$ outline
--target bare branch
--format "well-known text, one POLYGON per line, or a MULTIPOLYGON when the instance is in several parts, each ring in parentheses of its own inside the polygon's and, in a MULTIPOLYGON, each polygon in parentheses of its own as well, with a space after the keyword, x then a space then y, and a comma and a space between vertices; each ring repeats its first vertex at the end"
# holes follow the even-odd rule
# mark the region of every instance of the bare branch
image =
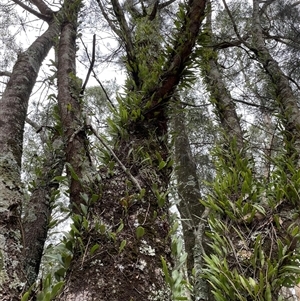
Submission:
POLYGON ((182 101, 180 101, 180 105, 181 104, 184 106, 192 107, 196 108, 200 108, 207 107, 211 105, 211 103, 209 103, 198 105, 192 104, 182 101))
POLYGON ((295 84, 298 90, 300 91, 300 87, 298 83, 292 78, 286 75, 286 76, 291 82, 295 84))
POLYGON ((46 21, 48 23, 52 20, 52 16, 48 16, 40 13, 38 12, 26 5, 22 2, 19 0, 12 0, 13 2, 17 4, 23 8, 27 11, 34 15, 40 19, 46 21))
POLYGON ((30 0, 30 2, 34 4, 39 10, 43 15, 51 17, 53 13, 53 12, 49 6, 47 5, 46 4, 43 0, 30 0))
MULTIPOLYGON (((207 47, 211 47, 215 50, 219 49, 223 49, 233 47, 239 46, 244 43, 243 42, 243 41, 239 39, 231 41, 224 41, 220 43, 216 44, 209 46, 211 45, 207 45, 207 47)), ((248 37, 248 36, 246 36, 242 38, 244 39, 242 40, 246 40, 248 37)))
POLYGON ((96 40, 96 36, 94 33, 93 38, 93 46, 92 53, 92 57, 91 61, 90 58, 88 54, 87 50, 86 48, 86 52, 88 56, 88 58, 90 62, 90 66, 84 83, 81 90, 80 94, 83 95, 87 84, 91 73, 92 72, 95 60, 95 48, 96 40))
POLYGON ((122 35, 121 31, 117 28, 116 27, 113 22, 109 17, 104 8, 100 0, 96 0, 103 15, 105 19, 108 23, 110 27, 121 40, 122 40, 122 35))
POLYGON ((158 8, 159 10, 164 8, 170 5, 176 1, 177 0, 170 0, 168 1, 167 1, 158 5, 158 8))
POLYGON ((132 77, 136 86, 139 86, 140 80, 138 74, 138 68, 135 63, 136 61, 134 47, 131 35, 131 31, 128 25, 122 8, 118 0, 112 0, 111 3, 112 4, 114 13, 120 27, 120 29, 116 28, 112 21, 108 16, 100 0, 96 0, 104 17, 107 21, 112 29, 119 37, 123 43, 125 47, 127 57, 127 61, 130 67, 132 77))
POLYGON ((262 109, 265 109, 270 111, 271 109, 268 107, 258 104, 252 103, 242 100, 234 98, 231 99, 234 100, 236 102, 244 104, 250 106, 262 109))
POLYGON ((158 9, 159 4, 159 0, 156 0, 153 8, 149 16, 149 20, 151 21, 155 19, 158 9))
POLYGON ((99 84, 103 91, 107 99, 112 107, 113 108, 115 109, 115 107, 110 98, 106 90, 99 79, 98 79, 97 75, 94 70, 93 65, 94 67, 95 55, 95 50, 96 38, 94 34, 93 39, 93 48, 92 59, 90 59, 87 48, 82 39, 81 40, 85 49, 88 59, 90 63, 89 71, 88 72, 87 77, 82 87, 81 95, 82 93, 82 96, 86 87, 87 82, 91 72, 93 72, 94 77, 99 84))
POLYGON ((47 139, 45 134, 46 133, 41 131, 44 129, 48 129, 53 130, 53 128, 48 126, 42 126, 38 124, 32 120, 28 117, 26 117, 26 123, 27 123, 35 130, 37 134, 40 134, 40 138, 42 142, 46 144, 47 143, 47 139))
POLYGON ((120 160, 111 147, 105 142, 103 138, 100 137, 94 128, 90 125, 90 128, 91 130, 97 138, 102 144, 111 154, 115 159, 122 169, 132 181, 136 186, 141 193, 142 189, 140 185, 137 180, 130 172, 120 160))
POLYGON ((276 0, 269 0, 265 2, 261 8, 260 13, 260 15, 262 15, 270 4, 271 4, 276 0))
POLYGON ((127 55, 128 63, 130 66, 132 71, 131 72, 134 81, 137 87, 138 85, 139 87, 139 79, 137 69, 135 62, 136 62, 134 47, 131 35, 131 32, 128 25, 122 8, 118 0, 111 0, 113 7, 114 12, 119 24, 120 28, 121 28, 122 40, 125 45, 125 47, 127 55))
POLYGON ((41 127, 40 125, 39 125, 28 117, 26 117, 26 122, 30 125, 37 131, 39 131, 41 127))
POLYGON ((10 77, 12 73, 8 71, 0 71, 0 76, 5 76, 10 77))
POLYGON ((108 94, 106 90, 99 79, 98 78, 94 71, 93 69, 93 71, 94 77, 99 84, 103 91, 107 99, 114 110, 116 110, 116 108, 108 95, 108 94))
POLYGON ((288 37, 283 36, 276 34, 278 35, 273 35, 269 34, 266 30, 263 30, 263 33, 267 39, 272 39, 276 41, 286 45, 290 47, 297 48, 295 49, 300 49, 299 41, 295 39, 291 39, 290 37, 286 38, 288 37), (290 40, 292 42, 289 42, 290 40), (289 41, 287 41, 288 39, 289 41), (295 43, 292 43, 293 42, 295 43))
POLYGON ((291 4, 291 7, 294 7, 300 4, 300 1, 296 1, 295 3, 291 4))
POLYGON ((226 2, 226 0, 222 0, 223 3, 226 11, 232 23, 235 33, 239 40, 243 41, 242 37, 240 35, 236 24, 232 14, 231 13, 231 12, 226 2))

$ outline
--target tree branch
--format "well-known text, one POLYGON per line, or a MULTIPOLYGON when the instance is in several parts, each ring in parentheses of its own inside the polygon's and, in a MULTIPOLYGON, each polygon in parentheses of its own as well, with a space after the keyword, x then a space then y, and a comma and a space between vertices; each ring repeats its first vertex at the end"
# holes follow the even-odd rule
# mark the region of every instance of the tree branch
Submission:
POLYGON ((13 74, 11 72, 7 71, 0 71, 0 76, 5 76, 9 77, 13 74))
POLYGON ((37 131, 39 131, 41 127, 40 125, 39 125, 28 117, 26 117, 26 122, 30 125, 37 131))
POLYGON ((105 19, 108 23, 110 27, 121 40, 123 40, 122 37, 121 31, 117 28, 116 27, 113 22, 109 17, 104 8, 100 0, 96 0, 96 1, 98 4, 102 14, 103 14, 103 15, 105 19))
POLYGON ((48 5, 46 5, 46 3, 42 0, 28 0, 36 6, 43 15, 51 17, 53 14, 54 13, 48 5))
POLYGON ((48 23, 52 20, 52 16, 48 16, 40 13, 38 12, 26 5, 22 2, 19 0, 12 0, 13 2, 17 4, 23 8, 27 11, 34 15, 40 19, 46 21, 48 23))
MULTIPOLYGON (((94 33, 93 38, 93 45, 92 54, 92 58, 91 60, 88 54, 87 50, 86 48, 86 53, 87 53, 90 64, 90 66, 84 83, 81 89, 81 90, 80 94, 83 95, 87 84, 91 73, 92 72, 95 60, 95 48, 96 40, 96 36, 94 33)), ((82 39, 81 40, 82 42, 82 39)))
POLYGON ((155 19, 158 9, 159 4, 159 0, 156 0, 153 8, 149 16, 149 20, 151 21, 155 19))
POLYGON ((231 13, 231 12, 225 0, 222 0, 223 3, 226 11, 231 21, 235 32, 237 37, 240 39, 238 40, 242 40, 242 39, 237 28, 235 21, 232 14, 231 13))
POLYGON ((232 14, 231 13, 231 12, 226 2, 226 0, 222 0, 223 3, 226 11, 232 23, 234 30, 235 33, 237 37, 240 41, 242 41, 243 44, 247 46, 248 43, 247 43, 239 33, 238 29, 232 14))
POLYGON ((295 3, 291 4, 291 7, 294 7, 300 4, 300 1, 296 1, 295 3))
POLYGON ((111 154, 115 159, 122 169, 126 174, 132 181, 136 186, 141 193, 142 189, 140 185, 136 179, 125 166, 120 160, 113 150, 98 134, 94 128, 90 125, 89 126, 91 130, 97 138, 102 144, 111 154))
POLYGON ((176 1, 177 0, 171 0, 167 1, 158 5, 158 10, 162 9, 170 5, 176 1))
POLYGON ((131 32, 128 25, 122 8, 118 0, 113 0, 111 1, 113 8, 114 12, 117 19, 120 27, 121 29, 121 37, 127 49, 128 48, 129 49, 129 53, 132 54, 134 50, 132 49, 134 49, 131 37, 131 32))
POLYGON ((261 8, 260 13, 260 15, 262 15, 270 4, 271 4, 276 0, 269 0, 265 2, 261 8))
POLYGON ((134 81, 137 87, 139 87, 140 80, 139 79, 138 72, 136 64, 136 57, 134 49, 133 40, 132 42, 131 32, 128 25, 122 8, 118 0, 111 0, 111 1, 115 15, 118 21, 119 25, 121 29, 122 40, 125 45, 128 63, 131 69, 131 74, 134 81))
POLYGON ((144 113, 144 117, 149 113, 151 115, 168 101, 177 85, 180 81, 184 70, 189 59, 197 39, 201 24, 205 16, 206 0, 190 0, 186 6, 186 12, 181 28, 177 33, 174 39, 176 41, 173 50, 165 67, 164 70, 167 70, 160 76, 160 81, 157 87, 150 95, 146 95, 148 100, 149 96, 152 100, 152 107, 144 113))
POLYGON ((116 111, 116 107, 115 106, 108 95, 108 94, 106 90, 99 79, 98 78, 95 73, 93 69, 93 71, 94 77, 99 84, 103 91, 107 99, 114 110, 116 111))
POLYGON ((180 105, 181 104, 184 106, 192 107, 197 108, 201 108, 206 107, 211 105, 211 103, 209 103, 198 105, 192 104, 182 101, 180 101, 180 105))
POLYGON ((267 39, 272 39, 276 41, 286 45, 290 47, 297 48, 295 49, 300 49, 299 41, 295 39, 287 38, 283 36, 279 35, 273 35, 269 34, 269 32, 265 30, 261 30, 263 31, 263 33, 267 39), (286 40, 284 39, 289 40, 292 42, 285 41, 286 40), (294 43, 294 44, 292 43, 293 41, 294 43))
POLYGON ((243 41, 248 39, 249 35, 242 37, 242 40, 239 39, 231 41, 225 41, 215 44, 211 45, 207 45, 207 47, 212 47, 214 50, 223 49, 227 48, 241 46, 239 45, 243 44, 243 41))
POLYGON ((232 98, 233 101, 244 104, 250 106, 262 109, 265 109, 270 111, 271 109, 268 107, 261 105, 253 103, 248 102, 243 100, 232 98))
POLYGON ((87 48, 82 39, 81 40, 85 49, 88 59, 90 63, 89 71, 88 72, 87 77, 83 86, 82 87, 81 93, 83 96, 86 85, 91 72, 93 72, 94 77, 99 84, 103 91, 106 97, 113 109, 115 109, 115 107, 110 98, 106 90, 99 79, 98 79, 97 75, 94 70, 93 65, 94 67, 95 55, 95 50, 96 38, 94 34, 93 39, 93 48, 92 59, 90 59, 87 48))

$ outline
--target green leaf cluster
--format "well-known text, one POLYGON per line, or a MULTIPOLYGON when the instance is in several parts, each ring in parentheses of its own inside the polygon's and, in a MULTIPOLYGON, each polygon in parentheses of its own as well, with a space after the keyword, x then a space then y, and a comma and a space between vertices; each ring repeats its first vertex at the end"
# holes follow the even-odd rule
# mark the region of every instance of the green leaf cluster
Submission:
POLYGON ((250 299, 255 301, 264 300, 276 300, 281 286, 290 287, 296 285, 300 280, 299 253, 299 246, 295 243, 300 239, 299 227, 294 221, 298 215, 299 193, 299 171, 295 166, 285 155, 281 155, 273 161, 274 167, 269 179, 265 181, 254 173, 254 165, 252 159, 248 158, 246 150, 238 150, 234 140, 224 148, 216 147, 214 155, 216 159, 216 176, 211 188, 211 192, 207 199, 201 203, 210 208, 211 213, 208 220, 210 230, 206 234, 209 239, 210 254, 203 255, 206 265, 203 271, 203 277, 210 283, 215 300, 233 300, 246 301, 250 299), (284 211, 283 203, 290 208, 288 212, 284 211), (286 227, 286 221, 289 221, 290 226, 286 227))

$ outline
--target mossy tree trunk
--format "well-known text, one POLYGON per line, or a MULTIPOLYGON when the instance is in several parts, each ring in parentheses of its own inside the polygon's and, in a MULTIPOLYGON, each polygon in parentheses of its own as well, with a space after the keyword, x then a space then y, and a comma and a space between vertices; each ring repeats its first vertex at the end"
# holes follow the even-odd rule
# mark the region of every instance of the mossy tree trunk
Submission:
POLYGON ((201 204, 201 195, 199 181, 199 177, 197 173, 197 167, 192 152, 185 123, 186 115, 183 108, 174 113, 173 121, 175 157, 175 174, 177 185, 179 201, 177 207, 179 211, 182 222, 184 244, 187 255, 187 270, 189 280, 193 287, 192 296, 192 300, 214 300, 210 294, 210 288, 206 280, 202 278, 201 274, 204 267, 203 255, 209 253, 209 249, 207 244, 208 239, 205 235, 205 231, 207 226, 205 206, 201 204))
POLYGON ((27 283, 27 289, 37 280, 41 266, 41 261, 44 250, 45 241, 46 241, 50 224, 52 209, 55 202, 55 197, 59 188, 59 183, 54 177, 60 177, 63 171, 65 160, 62 138, 53 132, 47 133, 47 129, 43 130, 41 126, 32 121, 27 118, 26 121, 28 123, 38 132, 42 131, 40 136, 43 144, 43 149, 44 153, 39 172, 31 188, 29 200, 26 200, 23 205, 23 211, 22 224, 24 239, 24 265, 26 273, 27 283))
MULTIPOLYGON (((203 49, 202 55, 204 64, 202 68, 206 76, 206 81, 216 108, 216 113, 219 117, 227 140, 225 147, 216 147, 216 176, 211 193, 207 199, 207 206, 210 210, 209 223, 211 230, 209 235, 211 239, 211 254, 205 256, 206 266, 204 274, 213 283, 213 292, 219 300, 277 300, 281 286, 289 285, 297 281, 296 273, 300 273, 296 264, 299 250, 296 243, 298 235, 298 211, 299 198, 295 190, 298 186, 297 182, 298 174, 299 150, 298 146, 299 140, 299 112, 296 99, 286 77, 266 46, 260 19, 263 13, 260 8, 260 1, 253 0, 252 28, 253 34, 251 43, 242 39, 225 0, 223 2, 231 20, 238 39, 253 52, 273 84, 274 99, 281 114, 279 120, 285 129, 282 133, 285 142, 285 148, 274 161, 274 168, 269 178, 263 183, 255 173, 254 162, 247 153, 243 139, 243 135, 230 93, 227 90, 218 67, 217 54, 211 51, 213 44, 211 27, 202 38, 208 47, 203 49), (276 267, 273 273, 264 273, 276 267)), ((264 3, 262 10, 267 8, 273 1, 264 3)))
POLYGON ((20 54, 15 64, 8 83, 0 101, 0 138, 1 142, 0 147, 0 205, 0 241, 0 299, 4 301, 19 300, 21 293, 27 282, 26 273, 27 265, 24 261, 24 235, 21 223, 21 210, 24 200, 22 191, 21 176, 21 163, 24 125, 27 112, 29 98, 36 80, 41 65, 53 44, 54 39, 59 30, 59 24, 53 21, 52 16, 41 11, 38 15, 49 23, 49 26, 45 33, 38 37, 26 51, 20 54))
POLYGON ((252 41, 251 45, 246 44, 253 52, 258 60, 262 65, 266 73, 269 77, 273 85, 272 89, 274 92, 274 97, 280 113, 280 119, 285 128, 284 137, 285 135, 285 146, 288 152, 288 156, 295 161, 298 169, 300 165, 299 157, 300 155, 300 113, 298 105, 298 99, 294 94, 289 82, 289 78, 284 73, 266 45, 263 31, 261 17, 262 19, 263 10, 267 10, 271 2, 265 4, 261 9, 259 1, 253 1, 252 26, 252 41))
MULTIPOLYGON (((158 50, 155 57, 151 44, 158 35, 155 25, 155 14, 141 16, 135 33, 127 30, 128 25, 123 11, 118 1, 112 1, 114 15, 117 21, 113 29, 120 37, 126 51, 128 74, 125 95, 119 98, 119 108, 110 124, 114 138, 112 148, 99 136, 100 141, 105 149, 107 162, 99 171, 100 178, 98 199, 90 205, 87 213, 75 210, 76 226, 79 230, 73 252, 71 267, 67 275, 66 284, 57 300, 171 300, 171 293, 162 268, 163 261, 166 269, 172 269, 172 262, 170 244, 170 227, 168 197, 168 187, 172 168, 168 143, 168 114, 167 105, 180 80, 192 52, 204 15, 205 1, 191 1, 185 6, 180 28, 176 34, 177 39, 169 56, 160 62, 164 51, 158 50)), ((74 50, 74 40, 67 45, 73 49, 66 52, 71 54, 74 50)), ((110 20, 105 12, 105 6, 98 2, 105 17, 110 20)), ((66 110, 60 118, 66 119, 71 114, 66 110)), ((77 199, 84 191, 82 186, 76 193, 77 199)), ((71 185, 71 202, 76 198, 72 196, 72 186, 71 185)), ((79 163, 74 160, 73 166, 79 163)), ((67 28, 73 25, 65 24, 67 28)), ((81 156, 86 155, 80 151, 81 156)), ((67 153, 72 150, 67 148, 67 153)))

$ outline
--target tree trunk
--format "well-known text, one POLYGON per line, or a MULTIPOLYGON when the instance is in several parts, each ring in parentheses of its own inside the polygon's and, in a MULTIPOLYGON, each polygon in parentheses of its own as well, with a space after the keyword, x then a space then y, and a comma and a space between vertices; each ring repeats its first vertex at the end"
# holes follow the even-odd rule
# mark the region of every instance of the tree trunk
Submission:
POLYGON ((20 176, 24 124, 26 117, 29 97, 36 80, 39 69, 43 61, 53 44, 54 39, 58 32, 60 26, 55 22, 51 22, 46 32, 35 41, 25 52, 20 54, 14 68, 1 100, 0 105, 0 183, 0 246, 0 299, 4 301, 19 300, 19 296, 26 282, 26 278, 23 268, 23 236, 21 226, 21 208, 23 200, 22 187, 20 176))
MULTIPOLYGON (((107 164, 102 166, 100 172, 102 181, 98 201, 89 204, 87 214, 80 210, 75 210, 73 232, 75 239, 71 268, 67 274, 66 285, 57 300, 109 300, 113 301, 124 300, 171 300, 171 292, 167 285, 171 283, 168 273, 165 280, 165 275, 172 266, 170 243, 170 235, 168 193, 169 178, 171 170, 167 134, 168 113, 166 106, 182 75, 195 43, 204 14, 205 1, 190 1, 179 36, 181 36, 180 42, 176 42, 165 68, 158 68, 162 76, 157 75, 157 82, 147 85, 148 77, 154 64, 146 66, 145 61, 152 57, 146 54, 147 47, 133 49, 140 54, 136 58, 130 49, 129 57, 136 60, 135 65, 150 68, 148 72, 138 69, 133 73, 129 70, 129 81, 133 81, 134 85, 120 101, 120 109, 112 126, 115 130, 114 134, 117 138, 113 142, 113 150, 97 135, 100 141, 106 149, 107 164), (75 236, 74 227, 78 229, 75 236)), ((79 147, 77 153, 69 144, 80 141, 78 136, 84 133, 85 128, 74 129, 74 124, 80 117, 80 108, 69 95, 71 82, 66 79, 67 72, 74 72, 74 44, 75 28, 74 24, 65 23, 60 41, 61 55, 65 55, 59 64, 58 76, 62 79, 61 86, 62 92, 59 96, 61 114, 66 142, 67 161, 70 162, 79 179, 84 176, 78 168, 86 168, 86 153, 82 147, 84 143, 78 142, 79 147), (66 61, 69 61, 69 68, 65 68, 66 61), (76 159, 79 155, 83 157, 80 161, 76 159)), ((77 207, 84 207, 82 193, 88 193, 78 180, 78 184, 70 187, 71 201, 78 200, 77 207)), ((121 29, 129 27, 124 25, 126 21, 120 8, 119 3, 115 0, 112 5, 121 29)), ((124 43, 131 43, 126 30, 120 37, 124 43)))
POLYGON ((213 36, 211 20, 211 3, 208 7, 209 12, 207 16, 206 25, 206 32, 202 35, 204 48, 201 53, 201 71, 203 74, 207 84, 207 88, 210 92, 210 101, 216 108, 215 112, 219 119, 225 134, 224 137, 229 143, 235 140, 238 148, 242 149, 244 145, 243 140, 243 134, 238 116, 235 107, 235 105, 229 92, 225 84, 219 68, 217 51, 212 48, 213 42, 213 36))
POLYGON ((166 147, 139 136, 131 136, 131 141, 120 141, 118 148, 114 148, 114 153, 143 188, 142 192, 131 180, 118 163, 110 170, 104 166, 101 173, 102 183, 102 191, 101 199, 92 206, 89 213, 89 226, 87 230, 82 232, 80 237, 83 242, 82 247, 77 249, 73 259, 73 265, 68 275, 67 286, 58 300, 109 300, 113 301, 124 300, 170 300, 170 292, 164 279, 164 275, 161 268, 161 257, 164 257, 166 262, 171 262, 170 251, 168 209, 166 193, 169 179, 169 168, 158 170, 158 161, 155 156, 163 150, 166 152, 166 147), (141 148, 151 156, 152 164, 143 164, 129 153, 137 155, 141 148), (92 251, 95 246, 100 246, 95 252, 92 251))
MULTIPOLYGON (((254 52, 273 82, 275 93, 274 97, 277 101, 283 117, 281 121, 285 128, 284 134, 287 141, 287 153, 283 152, 285 160, 279 159, 271 161, 275 166, 269 181, 263 184, 253 172, 253 161, 247 157, 240 143, 243 139, 236 138, 236 144, 231 144, 229 149, 217 150, 218 165, 216 169, 217 173, 213 191, 207 200, 207 204, 211 211, 209 220, 212 254, 205 258, 207 265, 205 276, 213 283, 213 290, 218 300, 277 300, 281 287, 287 284, 286 279, 290 280, 290 284, 297 279, 293 271, 288 269, 295 264, 297 255, 295 234, 299 226, 299 221, 293 216, 293 212, 298 212, 297 205, 299 201, 298 194, 294 192, 295 178, 298 172, 299 144, 299 112, 296 100, 286 78, 276 62, 272 57, 265 45, 260 20, 260 1, 253 0, 253 36, 251 45, 245 41, 242 42, 254 52), (282 168, 287 163, 290 178, 282 168), (271 270, 276 265, 276 272, 271 274, 267 272, 271 270), (286 249, 284 255, 280 252, 283 245, 286 249), (290 163, 296 158, 296 166, 290 163), (283 191, 282 195, 278 195, 278 191, 283 191), (250 236, 256 233, 255 239, 250 236)), ((224 128, 225 134, 234 142, 238 120, 230 107, 230 94, 224 89, 225 85, 219 84, 220 74, 213 64, 209 64, 207 69, 208 83, 215 85, 218 89, 217 94, 213 93, 214 101, 229 97, 226 107, 234 114, 222 114, 223 106, 217 107, 217 113, 225 118, 224 128)), ((217 64, 216 57, 213 53, 208 53, 209 61, 213 58, 213 63, 217 64)), ((234 20, 224 0, 224 4, 233 23, 234 20)), ((235 24, 233 26, 238 37, 242 40, 238 33, 235 24)), ((208 37, 208 44, 213 45, 208 37)), ((267 5, 274 1, 267 1, 267 5)))
POLYGON ((58 87, 58 105, 62 129, 62 135, 64 140, 67 168, 70 184, 70 201, 74 213, 81 213, 80 205, 83 200, 83 194, 91 196, 90 192, 97 193, 97 187, 93 187, 94 180, 92 175, 93 171, 88 149, 88 140, 86 134, 87 127, 85 117, 82 113, 82 101, 81 96, 82 81, 76 75, 76 43, 78 15, 81 5, 81 1, 65 0, 65 9, 63 10, 65 21, 62 27, 58 48, 58 69, 57 73, 58 87))
POLYGON ((181 109, 174 117, 174 128, 175 164, 176 166, 175 171, 178 193, 180 201, 177 206, 182 220, 183 235, 185 246, 185 250, 187 253, 187 269, 189 280, 193 287, 192 300, 211 300, 209 285, 201 275, 204 264, 203 258, 204 252, 209 254, 209 250, 207 244, 207 239, 205 236, 205 230, 207 222, 203 215, 205 210, 204 206, 200 203, 201 195, 196 166, 193 157, 185 125, 185 114, 181 109))
POLYGON ((272 56, 266 45, 260 18, 261 17, 260 8, 260 1, 256 0, 253 0, 252 32, 252 42, 251 46, 247 45, 254 53, 259 61, 263 66, 266 72, 269 76, 273 84, 274 96, 276 99, 282 117, 280 119, 285 128, 284 135, 286 139, 285 145, 288 152, 288 156, 294 160, 299 168, 300 164, 300 112, 298 106, 298 100, 294 94, 289 84, 289 81, 279 66, 277 62, 272 56))
MULTIPOLYGON (((43 254, 45 242, 48 234, 49 224, 52 210, 54 194, 59 187, 59 182, 53 179, 58 176, 61 176, 65 162, 62 139, 56 134, 51 134, 50 142, 45 139, 41 139, 44 144, 44 156, 39 176, 35 181, 35 186, 31 193, 29 201, 24 203, 22 223, 24 239, 24 263, 27 280, 27 288, 29 288, 37 279, 39 273, 41 260, 43 254)), ((34 126, 36 130, 40 130, 40 127, 30 122, 34 126)))

